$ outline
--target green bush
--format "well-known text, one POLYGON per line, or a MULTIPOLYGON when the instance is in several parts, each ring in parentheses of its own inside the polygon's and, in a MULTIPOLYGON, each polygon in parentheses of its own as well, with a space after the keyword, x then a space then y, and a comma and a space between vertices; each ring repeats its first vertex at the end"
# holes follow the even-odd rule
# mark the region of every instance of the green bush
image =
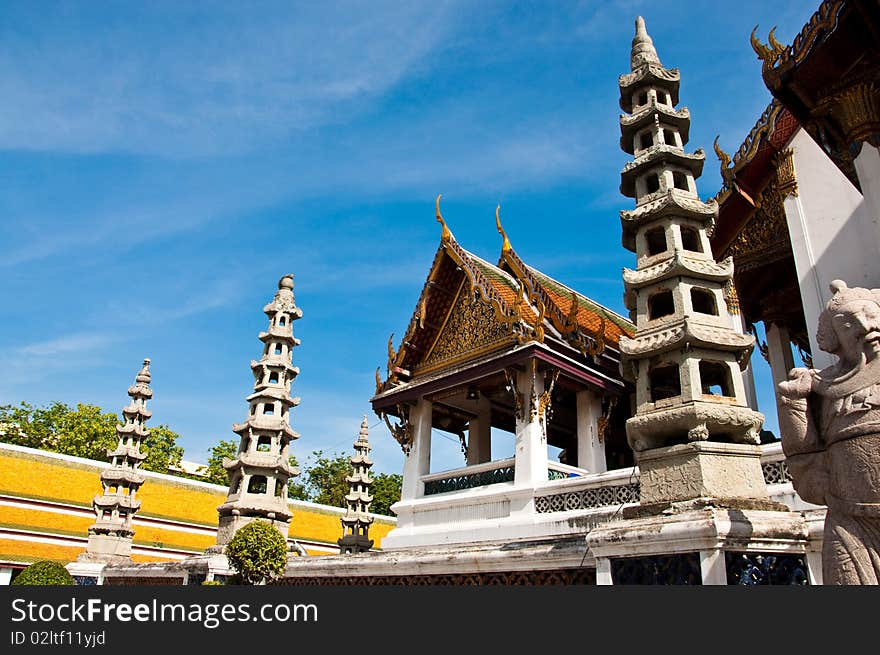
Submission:
POLYGON ((255 520, 240 528, 226 546, 226 555, 232 569, 239 574, 242 584, 262 584, 273 580, 283 575, 287 562, 287 543, 281 532, 268 522, 255 520))
POLYGON ((60 563, 53 561, 40 561, 32 564, 22 571, 12 582, 13 585, 73 585, 74 581, 72 577, 66 569, 60 563))
POLYGON ((206 580, 201 583, 202 586, 222 586, 225 584, 224 583, 218 580, 206 580))

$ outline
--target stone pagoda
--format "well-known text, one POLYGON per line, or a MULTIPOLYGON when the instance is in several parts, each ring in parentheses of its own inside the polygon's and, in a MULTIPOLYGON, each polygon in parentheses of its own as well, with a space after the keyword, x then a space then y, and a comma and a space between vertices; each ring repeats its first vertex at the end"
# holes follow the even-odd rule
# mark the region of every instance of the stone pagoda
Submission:
POLYGON ((259 338, 264 344, 261 360, 250 362, 255 377, 254 392, 248 397, 249 413, 244 423, 233 425, 233 431, 241 437, 239 451, 236 457, 223 463, 229 475, 230 483, 227 499, 218 509, 219 517, 217 544, 222 548, 233 536, 238 529, 256 518, 270 521, 286 538, 292 514, 288 505, 288 479, 299 472, 289 464, 289 443, 300 436, 289 425, 289 410, 299 404, 299 398, 290 398, 290 386, 300 370, 292 364, 292 351, 301 341, 293 336, 292 323, 303 315, 296 305, 293 292, 293 275, 287 274, 280 279, 275 297, 263 310, 269 318, 268 330, 260 333, 259 338))
POLYGON ((146 478, 136 470, 147 456, 141 449, 143 442, 150 434, 145 424, 152 414, 146 405, 153 395, 151 387, 150 359, 145 359, 133 385, 127 390, 132 402, 122 410, 124 424, 116 426, 118 442, 114 450, 107 452, 112 466, 101 473, 102 492, 93 498, 93 507, 97 521, 89 528, 87 551, 81 556, 82 561, 120 563, 130 559, 133 533, 132 519, 140 507, 140 501, 134 496, 146 478))
POLYGON ((622 150, 635 157, 622 170, 620 191, 637 202, 634 210, 622 211, 623 245, 637 255, 637 269, 624 269, 625 302, 637 326, 635 337, 621 339, 623 373, 636 381, 636 413, 627 423, 627 437, 642 466, 642 502, 677 500, 682 496, 762 494, 763 483, 757 447, 763 416, 748 406, 742 370, 747 366, 755 338, 742 333, 731 299, 733 269, 732 258, 716 263, 708 240, 718 211, 715 201, 704 202, 698 197, 695 180, 701 175, 705 156, 700 148, 692 154, 685 152, 691 118, 686 108, 677 109, 680 78, 678 70, 663 68, 642 18, 638 18, 632 46, 631 72, 619 78, 621 108, 628 113, 620 117, 622 150), (654 489, 649 478, 669 457, 694 459, 691 465, 702 469, 698 488, 671 490, 666 484, 654 489), (725 481, 712 475, 699 461, 709 460, 723 455, 726 467, 737 466, 738 474, 725 481), (738 453, 729 463, 727 454, 738 453))
POLYGON ((761 466, 760 432, 764 416, 748 407, 742 371, 747 366, 755 338, 742 333, 733 298, 733 260, 715 261, 708 241, 717 213, 717 203, 700 201, 695 182, 702 172, 704 152, 685 153, 691 116, 685 108, 677 109, 680 79, 678 70, 663 67, 641 17, 637 18, 631 54, 631 72, 620 77, 621 148, 634 157, 621 171, 621 194, 635 199, 636 208, 621 212, 624 247, 636 253, 637 269, 624 269, 625 302, 636 324, 636 335, 620 339, 622 373, 636 383, 635 415, 626 422, 627 436, 640 470, 640 504, 623 512, 624 520, 611 522, 591 532, 586 539, 597 562, 597 581, 601 584, 736 584, 743 572, 778 566, 780 571, 765 571, 765 578, 779 585, 804 581, 806 532, 802 517, 769 500, 761 466))
POLYGON ((350 489, 345 498, 347 507, 346 514, 342 517, 343 535, 338 541, 342 554, 365 552, 371 549, 373 542, 368 535, 373 519, 369 512, 371 501, 370 489, 373 482, 370 472, 373 462, 368 458, 371 447, 369 443, 367 419, 364 415, 357 439, 354 443, 355 454, 351 459, 352 475, 345 477, 350 489))

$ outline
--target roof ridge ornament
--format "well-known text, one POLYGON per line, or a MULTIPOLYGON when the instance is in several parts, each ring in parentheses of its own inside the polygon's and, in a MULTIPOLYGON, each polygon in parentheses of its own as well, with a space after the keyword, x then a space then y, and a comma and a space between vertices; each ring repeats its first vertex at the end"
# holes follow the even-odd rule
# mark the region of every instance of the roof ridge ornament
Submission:
POLYGON ((500 204, 498 204, 495 211, 496 225, 497 230, 503 238, 502 249, 502 254, 506 254, 512 251, 512 247, 508 237, 500 222, 500 204))
POLYGON ((444 244, 454 240, 454 238, 440 211, 440 200, 443 194, 438 194, 436 200, 436 220, 442 225, 441 242, 444 244))
POLYGON ((716 135, 715 139, 713 143, 713 148, 720 163, 720 173, 725 187, 732 190, 734 187, 734 173, 731 164, 731 156, 723 150, 719 145, 720 135, 716 135))
POLYGON ((652 63, 659 64, 661 63, 651 37, 647 32, 645 22, 643 16, 638 16, 635 21, 636 33, 632 41, 631 60, 631 69, 634 71, 645 64, 652 63))
POLYGON ((769 46, 764 44, 756 37, 756 32, 759 26, 757 24, 750 35, 750 42, 753 49, 762 63, 762 70, 766 71, 773 68, 776 63, 787 50, 787 47, 782 44, 776 39, 775 35, 776 25, 771 29, 768 35, 769 46))

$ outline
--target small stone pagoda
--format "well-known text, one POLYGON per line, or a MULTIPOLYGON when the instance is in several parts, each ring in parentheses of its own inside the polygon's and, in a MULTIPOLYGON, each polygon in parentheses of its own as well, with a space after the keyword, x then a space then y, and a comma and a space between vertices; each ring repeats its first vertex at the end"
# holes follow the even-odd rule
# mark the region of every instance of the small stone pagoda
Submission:
POLYGON ((624 269, 625 302, 637 326, 634 337, 620 337, 622 373, 636 382, 635 415, 626 422, 627 436, 640 470, 640 505, 623 510, 623 520, 610 522, 591 532, 586 540, 597 563, 598 584, 737 584, 744 578, 765 580, 764 584, 806 584, 806 529, 802 516, 769 499, 762 471, 759 434, 764 416, 748 406, 742 372, 747 366, 755 338, 742 332, 735 308, 732 259, 715 262, 708 239, 714 224, 718 204, 699 200, 695 182, 702 172, 704 152, 685 153, 690 121, 688 109, 677 109, 680 73, 662 65, 641 17, 637 18, 631 54, 631 72, 620 77, 621 148, 635 157, 621 171, 621 193, 636 200, 636 209, 621 212, 624 246, 637 254, 637 269, 624 269))
POLYGON ((370 472, 373 462, 368 458, 371 448, 368 437, 369 430, 366 416, 364 416, 357 439, 354 443, 355 454, 351 459, 352 475, 345 477, 350 489, 346 497, 346 513, 341 519, 344 535, 337 541, 343 554, 364 552, 372 548, 373 540, 369 539, 369 529, 373 519, 369 512, 372 497, 369 492, 373 481, 370 472))
POLYGON ((233 425, 233 431, 242 437, 237 457, 223 463, 229 475, 230 485, 226 502, 218 507, 219 521, 217 544, 222 548, 233 536, 238 529, 255 519, 267 519, 286 536, 292 516, 287 499, 288 479, 299 471, 289 465, 289 443, 300 436, 289 425, 289 410, 299 404, 299 398, 290 398, 290 386, 300 370, 292 364, 292 351, 301 341, 293 336, 292 323, 303 315, 295 303, 293 275, 287 274, 280 279, 275 297, 263 310, 269 318, 268 330, 260 333, 259 338, 264 344, 261 360, 250 362, 255 377, 254 392, 248 397, 249 413, 244 423, 233 425))
POLYGON ((642 466, 642 502, 680 500, 683 496, 760 494, 763 484, 757 447, 764 416, 748 407, 742 371, 746 367, 755 339, 741 332, 732 297, 733 259, 715 262, 708 239, 718 210, 715 201, 704 202, 698 197, 695 180, 701 175, 705 156, 701 148, 691 155, 683 150, 688 140, 690 116, 686 108, 677 109, 680 72, 663 67, 640 16, 632 44, 631 73, 620 77, 620 106, 628 114, 621 116, 621 149, 635 157, 621 171, 621 193, 636 200, 635 210, 621 212, 624 246, 637 254, 637 269, 624 269, 625 302, 637 325, 635 337, 621 339, 623 373, 636 381, 636 413, 627 423, 627 437, 642 466), (650 477, 663 468, 667 457, 692 459, 701 476, 695 489, 650 485, 650 477), (715 477, 693 458, 707 461, 717 456, 725 457, 725 468, 737 466, 738 475, 715 477))
POLYGON ((93 499, 93 507, 97 521, 89 528, 87 550, 80 559, 87 562, 121 563, 130 559, 133 533, 132 519, 140 507, 140 501, 135 498, 137 491, 144 481, 144 477, 136 470, 148 455, 140 450, 143 442, 150 434, 145 424, 152 414, 145 405, 152 398, 150 364, 150 359, 144 359, 143 366, 128 391, 132 402, 122 410, 124 424, 116 426, 118 442, 114 450, 107 452, 112 466, 101 473, 102 492, 93 499))

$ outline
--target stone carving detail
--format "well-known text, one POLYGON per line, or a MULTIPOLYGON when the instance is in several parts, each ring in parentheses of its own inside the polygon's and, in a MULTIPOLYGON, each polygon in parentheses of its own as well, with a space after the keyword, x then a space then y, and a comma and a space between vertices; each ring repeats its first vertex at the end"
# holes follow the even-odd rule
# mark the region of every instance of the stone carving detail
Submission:
POLYGON ((823 575, 825 584, 880 584, 880 289, 848 288, 844 282, 837 280, 831 283, 832 296, 819 318, 816 341, 821 349, 838 357, 838 363, 822 370, 798 368, 792 370, 788 380, 778 385, 779 421, 783 448, 795 488, 805 501, 828 506, 823 547, 823 575))
POLYGON ((506 339, 510 333, 506 327, 496 320, 495 310, 486 302, 470 297, 467 293, 462 293, 451 310, 449 320, 423 365, 429 367, 490 345, 506 339))

